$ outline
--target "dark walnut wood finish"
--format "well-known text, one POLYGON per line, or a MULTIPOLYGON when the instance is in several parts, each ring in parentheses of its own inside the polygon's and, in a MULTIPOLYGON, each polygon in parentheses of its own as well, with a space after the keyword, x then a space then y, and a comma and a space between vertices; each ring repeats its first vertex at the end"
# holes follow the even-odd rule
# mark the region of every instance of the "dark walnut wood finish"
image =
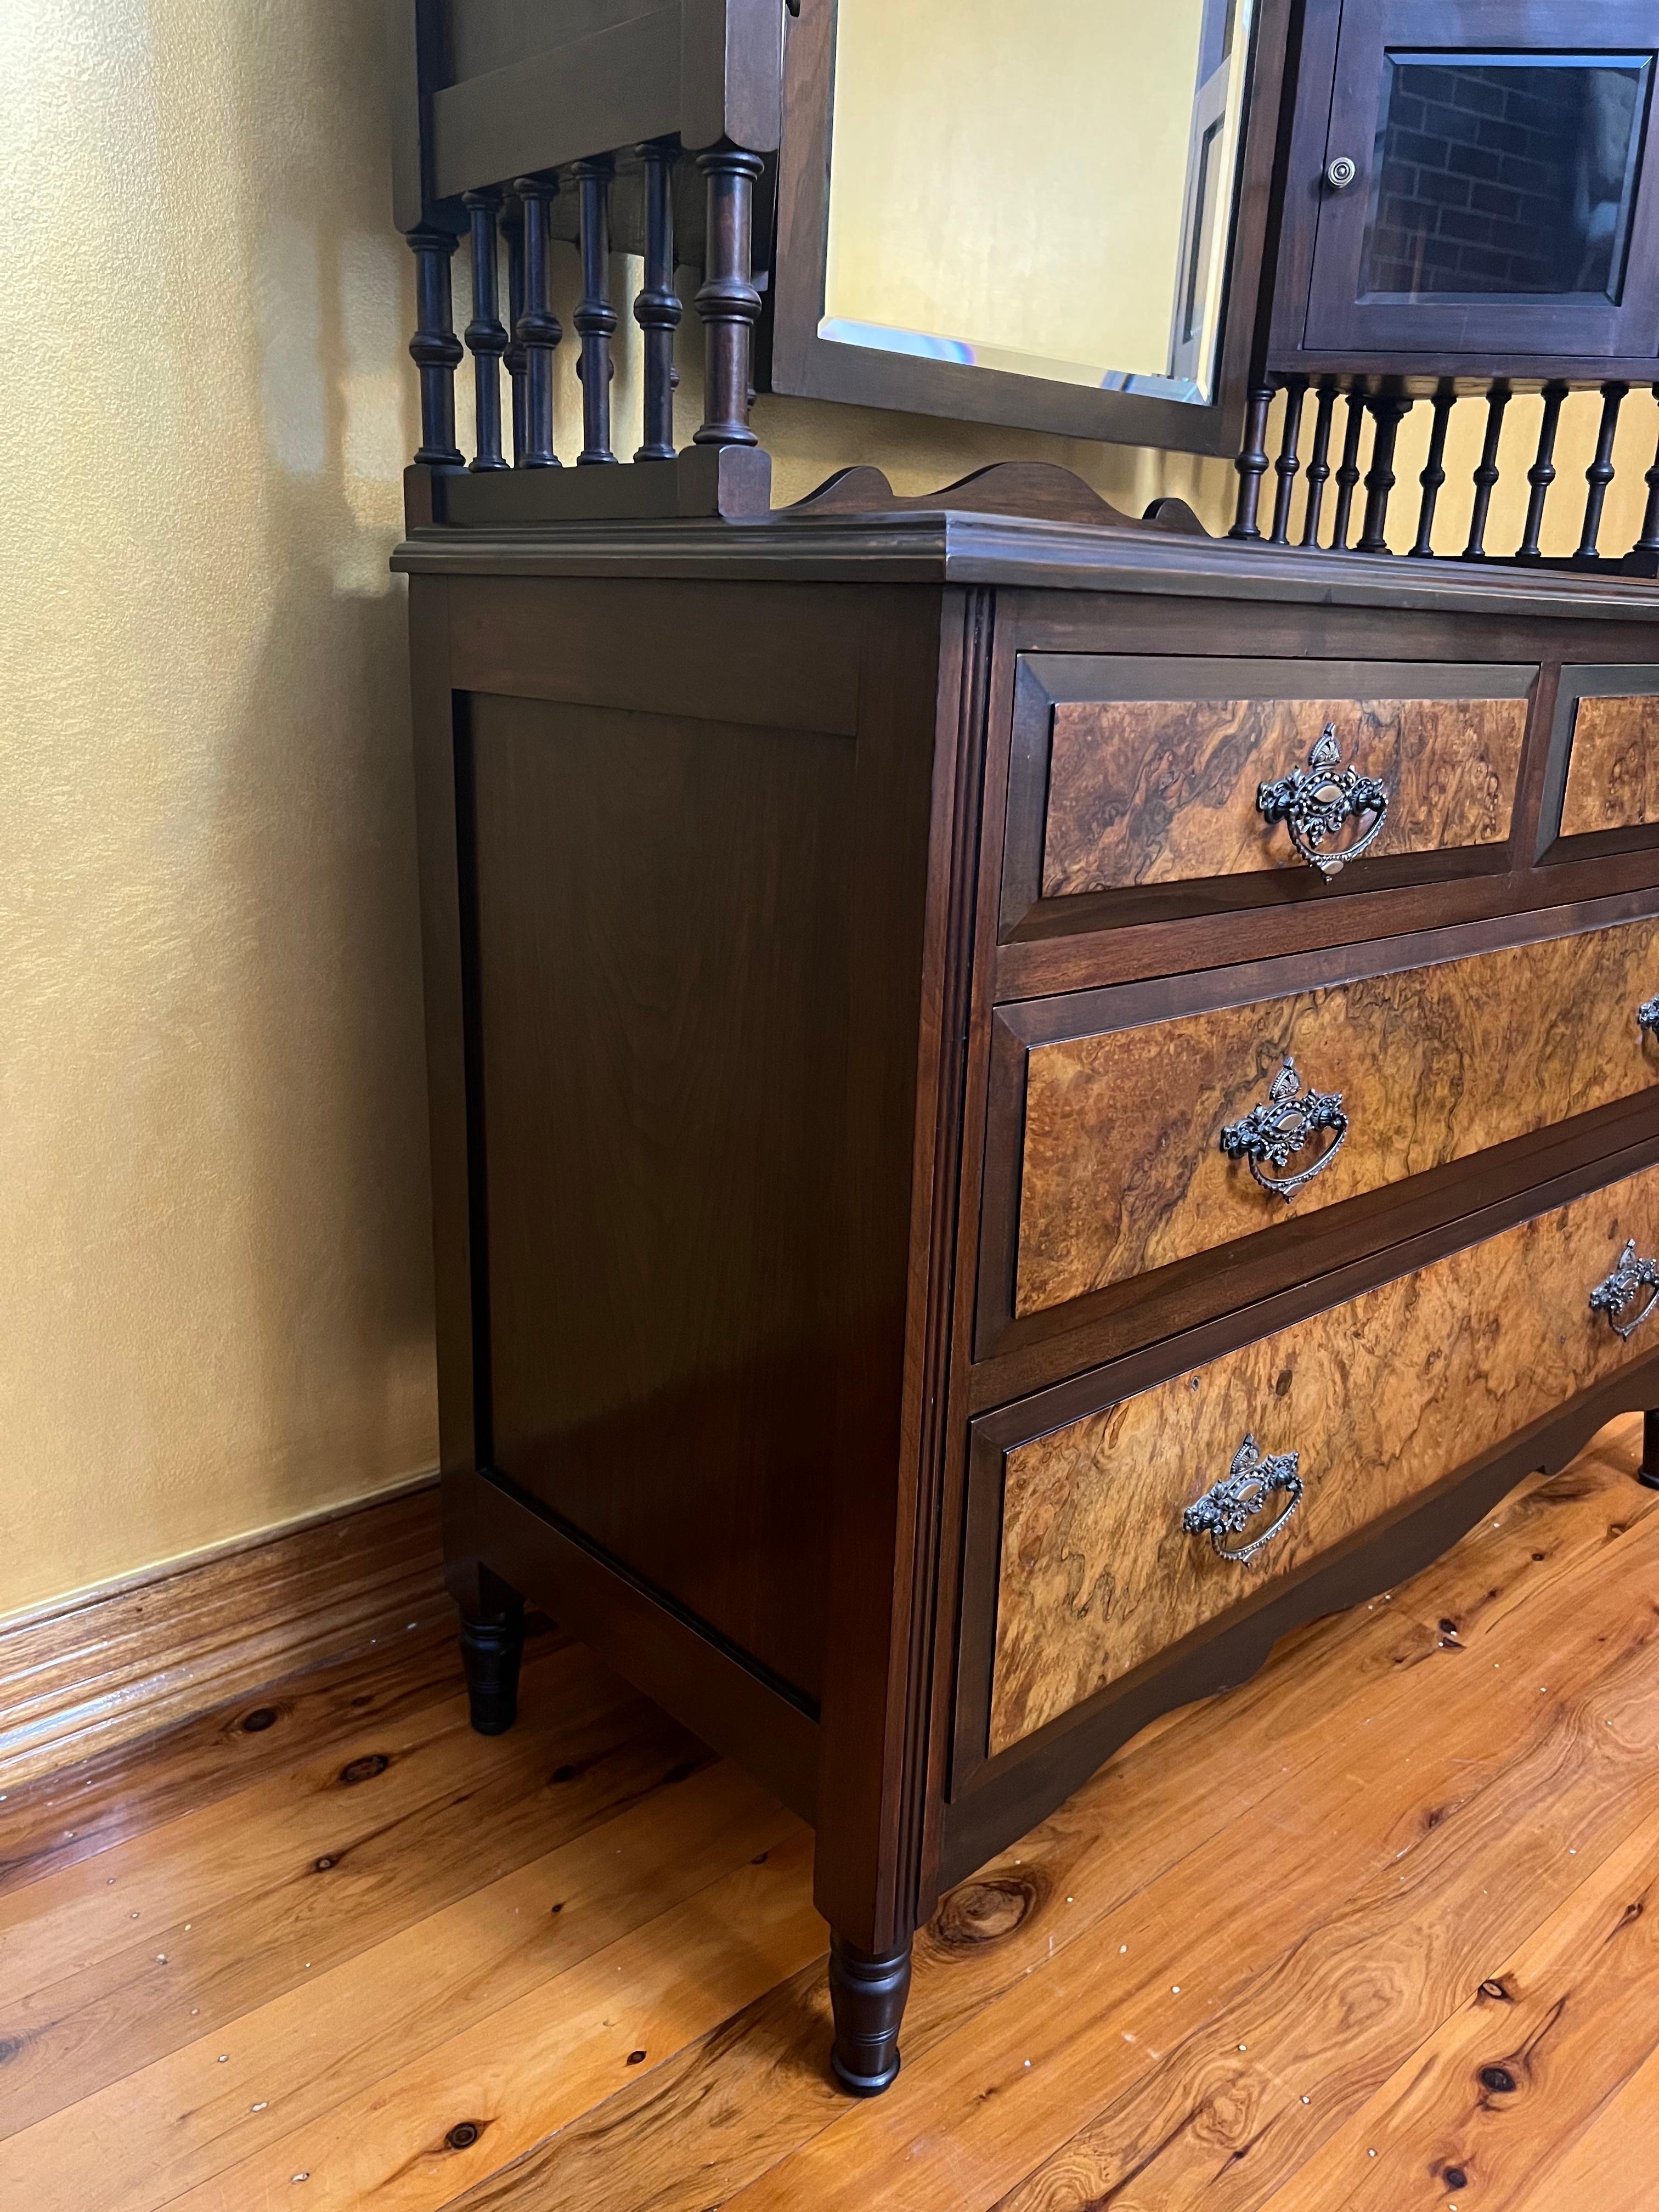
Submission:
MULTIPOLYGON (((1539 1280, 1493 1254, 1541 1249, 1529 1223, 1578 1202, 1610 1267, 1607 1185, 1659 1163, 1659 1127, 1631 1005, 1659 908, 1659 855, 1557 836, 1559 699, 1580 677, 1659 665, 1659 606, 1646 586, 1606 578, 1255 553, 1179 532, 921 508, 850 514, 833 506, 761 522, 418 526, 397 556, 410 583, 434 1187, 446 1548, 483 1726, 507 1713, 518 1598, 546 1610, 817 1825, 816 1901, 834 1930, 837 2076, 864 2093, 893 2078, 909 1936, 949 1882, 1024 1831, 1147 1719, 1256 1667, 1276 1634, 1434 1557, 1528 1466, 1559 1463, 1611 1412, 1659 1403, 1654 1355, 1602 1332, 1580 1362, 1587 1282, 1552 1335, 1539 1280), (1346 1516, 1233 1607, 1194 1613, 1149 1565, 1127 1669, 1073 1703, 1005 1669, 993 1723, 1007 1460, 1127 1401, 1176 1403, 1192 1374, 1244 1374, 1261 1345, 1366 1298, 1418 1298, 1421 1320, 1375 1338, 1371 1402, 1349 1453, 1334 1415, 1306 1452, 1346 1516), (1388 1182, 1200 1250, 1181 1188, 1141 1207, 1115 1262, 1059 1184, 1047 1204, 1077 1245, 1065 1304, 1014 1315, 1024 1049, 1175 1027, 1201 1041, 1202 1083, 1147 1062, 1172 1158, 1206 1153, 1240 1038, 1261 1054, 1354 1034, 1389 1063, 1350 1081, 1386 1146, 1388 1182), (1429 842, 1358 860, 1332 886, 1279 865, 1158 883, 1127 849, 1119 888, 1044 895, 1047 762, 1060 700, 1293 700, 1298 743, 1321 708, 1370 701, 1429 842), (1218 692, 1181 666, 1195 640, 1254 675, 1218 692), (1510 1375, 1516 1395, 1487 1401, 1451 1378, 1510 1375), (1134 660, 1164 667, 1162 691, 1122 681, 1134 660), (1412 1442, 1425 1390, 1444 1415, 1412 1442)), ((1184 1433, 1146 1455, 1162 1512, 1191 1502, 1224 1471, 1184 1433)), ((1010 1651, 1048 1642, 1066 1699, 1095 1677, 1014 1609, 1005 1613, 1010 1651)), ((1088 1123, 1136 1143, 1133 1098, 1088 1123)), ((1293 1389, 1315 1394, 1316 1358, 1292 1353, 1293 1389)))

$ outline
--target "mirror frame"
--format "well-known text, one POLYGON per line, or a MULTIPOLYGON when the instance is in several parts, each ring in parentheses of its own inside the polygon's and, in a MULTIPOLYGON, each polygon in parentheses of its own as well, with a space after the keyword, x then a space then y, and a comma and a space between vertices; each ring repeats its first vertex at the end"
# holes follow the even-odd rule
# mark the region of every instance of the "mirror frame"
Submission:
MULTIPOLYGON (((1237 200, 1226 264, 1213 397, 1207 404, 1099 388, 825 340, 819 336, 827 268, 830 138, 836 0, 803 0, 799 18, 787 19, 781 146, 778 165, 776 228, 757 384, 771 392, 1126 444, 1231 457, 1241 449, 1247 398, 1272 288, 1269 251, 1288 80, 1295 79, 1291 44, 1297 0, 1257 0, 1247 65, 1237 200)), ((1018 175, 1018 149, 1006 149, 1011 176, 1018 175)))

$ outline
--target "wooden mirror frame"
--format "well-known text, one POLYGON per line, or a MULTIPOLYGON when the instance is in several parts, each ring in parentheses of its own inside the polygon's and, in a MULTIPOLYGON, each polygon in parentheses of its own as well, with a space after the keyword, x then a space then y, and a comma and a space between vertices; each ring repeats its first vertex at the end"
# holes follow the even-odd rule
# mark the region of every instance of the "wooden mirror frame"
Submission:
MULTIPOLYGON (((1271 292, 1270 260, 1275 182, 1287 80, 1293 82, 1295 0, 1257 0, 1247 66, 1237 192, 1228 254, 1213 399, 1206 404, 1098 388, 824 340, 819 336, 827 265, 831 115, 836 0, 803 0, 800 15, 787 26, 775 237, 757 386, 779 393, 1228 458, 1239 451, 1261 307, 1271 292)), ((1012 171, 1018 170, 1018 148, 1005 150, 1012 171)))

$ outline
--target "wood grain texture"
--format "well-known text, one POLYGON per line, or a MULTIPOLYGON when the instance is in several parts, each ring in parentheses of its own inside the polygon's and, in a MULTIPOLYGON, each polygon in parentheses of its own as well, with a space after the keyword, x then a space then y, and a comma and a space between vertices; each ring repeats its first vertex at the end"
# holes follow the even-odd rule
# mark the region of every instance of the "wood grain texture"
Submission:
POLYGON ((1654 2025, 1647 2001, 1659 1968, 1659 1812, 1635 1829, 1494 1972, 1485 1977, 1436 2031, 1268 2201, 1267 2212, 1318 2212, 1339 2202, 1346 2212, 1391 2212, 1412 2201, 1425 2174, 1453 2201, 1512 2203, 1533 2179, 1539 2148, 1522 2116, 1529 2105, 1547 2105, 1553 2131, 1568 2141, 1594 2119, 1611 2083, 1631 2076, 1650 2053, 1654 2025))
MULTIPOLYGON (((1200 1858, 1222 1831, 1242 1836, 1252 1807, 1346 1743, 1370 1754, 1392 1701, 1490 1695, 1466 1662, 1493 1666, 1493 1693, 1522 1636, 1557 1655, 1549 1592, 1558 1577, 1597 1573, 1659 1504, 1634 1492, 1635 1425, 1622 1422, 1553 1482, 1525 1486, 1471 1537, 1390 1599, 1318 1622, 1285 1642, 1253 1681, 1148 1729, 1062 1809, 953 1893, 918 1946, 918 1980, 907 2015, 903 2044, 909 2081, 931 2073, 929 2086, 889 2131, 869 2108, 842 2136, 835 2166, 856 2166, 874 2203, 908 2208, 907 2189, 962 2174, 952 2212, 993 2203, 1008 2185, 1005 2173, 977 2194, 953 2156, 1001 2108, 1022 2130, 1048 2100, 1048 2082, 1025 2077, 1030 2030, 1043 2026, 1043 1976, 1069 1945, 1095 1942, 1103 1923, 1148 1881, 1173 1899, 1186 1853, 1200 1858), (1007 2030, 999 2026, 1003 2003, 1025 1988, 1033 2001, 1007 2030), (1018 2106, 1001 2106, 1009 2082, 1027 2093, 1018 2106), (961 2110, 945 2100, 960 2086, 961 2110)), ((708 2212, 845 2113, 821 2074, 825 2006, 820 1974, 810 1969, 532 2153, 516 2168, 462 2201, 473 2212, 585 2212, 596 2203, 664 2212, 708 2212)), ((1146 2045, 1113 2029, 1097 2038, 1093 2004, 1082 2040, 1099 2072, 1114 2081, 1146 2059, 1146 2045)), ((1455 1711, 1443 1755, 1407 1784, 1423 1806, 1471 1748, 1455 1711)), ((1131 1925, 1096 1951, 1103 1984, 1123 1978, 1131 1925)), ((1413 1817, 1396 1803, 1367 1810, 1366 1833, 1411 1832, 1413 1817)), ((1329 1808, 1323 1796, 1280 1810, 1311 1832, 1329 1808)), ((1507 1709, 1523 1735, 1538 1727, 1538 1715, 1517 1696, 1507 1709)), ((1378 1784, 1386 1796, 1407 1780, 1397 1775, 1378 1784)), ((1329 1864, 1336 1889, 1347 1861, 1329 1864)), ((818 2201, 804 2181, 799 2203, 818 2201)))
MULTIPOLYGON (((0 1806, 0 1897, 185 1813, 196 1813, 290 1765, 301 1747, 315 1755, 376 1725, 397 1726, 409 1713, 463 1691, 463 1680, 453 1605, 446 1602, 420 1630, 378 1642, 368 1652, 258 1686, 235 1701, 7 1791, 0 1806)), ((526 1648, 537 1657, 550 1647, 548 1625, 538 1621, 532 1626, 526 1648)))
POLYGON ((417 1893, 430 1911, 468 1895, 709 1762, 706 1750, 573 1646, 526 1671, 538 1708, 519 1761, 502 1765, 468 1726, 464 1699, 424 1709, 204 1810, 41 1877, 0 1902, 0 2005, 13 2047, 0 2073, 0 2131, 47 2118, 102 2080, 118 2053, 128 2065, 161 2059, 230 2024, 291 1983, 297 1963, 318 1978, 397 1929, 417 1893))
MULTIPOLYGON (((1162 2111, 1170 2158, 1206 2153, 1226 2205, 1258 2202, 1343 2123, 1559 1911, 1592 1924, 1574 1898, 1623 1847, 1619 1826, 1651 1818, 1651 1591, 1659 1556, 1659 1499, 1633 1484, 1637 1423, 1621 1422, 1556 1481, 1528 1484, 1413 1584, 1289 1638, 1255 1681, 1158 1724, 1039 1829, 953 1893, 921 1942, 901 2081, 882 2106, 850 2107, 825 2081, 822 1950, 799 1826, 726 1765, 665 1775, 572 1831, 514 1830, 525 1856, 480 1864, 471 1888, 454 1886, 469 1807, 553 1797, 547 1778, 584 1762, 580 1655, 529 1666, 520 1729, 488 1743, 470 1735, 451 1693, 412 1734, 448 1826, 392 1816, 378 1844, 362 1942, 323 1958, 302 1946, 270 1873, 312 1842, 295 1824, 325 1790, 308 1745, 289 1740, 286 1774, 263 1769, 211 1817, 184 1820, 164 1750, 131 1755, 132 1826, 72 1882, 37 1881, 5 1932, 27 1942, 40 1984, 60 1987, 82 1953, 107 1958, 136 1896, 155 2011, 178 2012, 183 2041, 100 2044, 76 2071, 76 2101, 0 2142, 0 2200, 52 2212, 150 2212, 180 2201, 223 2212, 270 2201, 516 2212, 698 2212, 720 2205, 987 2212, 997 2202, 1071 2212, 1127 2182, 1116 2208, 1203 2202, 1198 2185, 1139 2197, 1112 2157, 1156 2154, 1144 2130, 1162 2111), (247 1954, 246 2002, 204 2033, 200 1984, 219 1987, 234 1948, 247 1954), (1273 1873, 1249 1915, 1226 1911, 1230 1885, 1267 1850, 1273 1873), (196 1950, 193 1897, 240 1899, 196 1950), (151 1915, 170 1896, 193 1923, 177 1954, 151 1915), (1233 2157, 1243 2124, 1271 2123, 1259 2154, 1233 2157), (1372 1997, 1417 1960, 1400 2008, 1372 1997), (1111 2172, 1092 2197, 1073 2185, 1096 2170, 1111 2172)), ((1598 2095, 1613 2092, 1645 2013, 1636 1995, 1607 2051, 1587 2033, 1569 2109, 1547 2094, 1512 2098, 1512 2124, 1543 2170, 1598 2095)), ((339 1757, 397 1747, 377 1719, 339 1757)))
MULTIPOLYGON (((1636 1006, 1659 988, 1659 921, 1646 920, 1177 1019, 1031 1047, 1027 1060, 1015 1313, 1035 1313, 1118 1281, 1471 1154, 1652 1086, 1659 1058, 1636 1024, 1636 1006), (1261 1189, 1244 1161, 1221 1153, 1219 1132, 1263 1100, 1285 1056, 1293 1056, 1304 1085, 1341 1095, 1351 1131, 1333 1164, 1287 1200, 1261 1189)), ((1283 1172, 1294 1173, 1316 1158, 1330 1139, 1320 1135, 1283 1172)))
POLYGON ((1505 2208, 1505 2212, 1562 2212, 1562 2208, 1582 2204, 1599 2212, 1648 2212, 1659 2197, 1659 2052, 1650 2053, 1639 2069, 1603 2105, 1592 2124, 1570 2144, 1546 2147, 1534 2168, 1532 2183, 1505 2208))
POLYGON ((906 2046, 904 2075, 872 2117, 844 2114, 726 2203, 744 2212, 1175 2212, 1206 2203, 1243 2212, 1313 2148, 1581 1879, 1574 1844, 1592 1864, 1640 1820, 1656 1752, 1633 1713, 1653 1681, 1655 1627, 1637 1542, 1626 1558, 1619 1546, 1472 1653, 1440 1652, 1432 1675, 1396 1675, 1304 1721, 1290 1682, 1260 1727, 1228 1731, 1222 1699, 1214 1754, 1171 1789, 1158 1754, 1176 1758, 1179 1729, 1096 1784, 964 1886, 1002 1892, 1008 1918, 1030 1901, 1001 1943, 921 1959, 914 2007, 938 1974, 964 2014, 952 2033, 906 2046), (966 1983, 994 1968, 1001 1993, 969 2014, 966 1983))
POLYGON ((1294 1571, 1640 1354, 1587 1306, 1589 1291, 1613 1267, 1626 1236, 1649 1254, 1659 1249, 1659 1170, 1650 1169, 1186 1374, 1008 1450, 1004 1456, 1004 1514, 989 1739, 994 1754, 1279 1577, 1294 1571), (1246 1565, 1225 1560, 1182 1527, 1182 1509, 1223 1477, 1247 1432, 1266 1454, 1298 1450, 1307 1493, 1285 1534, 1246 1565))
POLYGON ((813 1698, 823 1682, 823 1588, 837 1316, 833 1161, 844 1109, 852 744, 841 738, 482 695, 471 712, 483 1134, 489 1166, 489 1419, 495 1464, 637 1575, 813 1698))
POLYGON ((1575 712, 1559 834, 1565 836, 1659 822, 1659 696, 1650 694, 1627 696, 1584 696, 1578 700, 1575 712))
POLYGON ((153 1576, 0 1629, 0 1791, 184 1723, 279 1677, 371 1651, 386 1638, 418 1634, 438 1621, 445 1636, 453 1635, 454 1613, 444 1592, 437 1491, 429 1485, 388 1500, 370 1503, 160 1576, 153 1576))
POLYGON ((1179 882, 1304 866, 1282 826, 1267 824, 1256 808, 1258 785, 1304 767, 1326 723, 1334 724, 1345 761, 1383 781, 1391 796, 1388 820, 1369 854, 1378 856, 1501 843, 1510 834, 1528 705, 1521 699, 1060 702, 1054 707, 1042 891, 1049 898, 1142 884, 1179 882))

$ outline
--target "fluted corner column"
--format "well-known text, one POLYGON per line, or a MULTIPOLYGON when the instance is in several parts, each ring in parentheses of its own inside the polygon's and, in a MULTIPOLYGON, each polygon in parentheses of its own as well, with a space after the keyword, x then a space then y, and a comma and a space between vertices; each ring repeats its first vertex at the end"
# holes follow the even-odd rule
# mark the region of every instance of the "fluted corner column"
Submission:
POLYGON ((752 282, 753 187, 764 166, 758 155, 729 145, 700 153, 697 164, 707 181, 708 209, 705 281, 696 295, 696 305, 704 325, 706 353, 704 420, 693 438, 696 445, 751 446, 758 442, 749 422, 753 332, 761 312, 761 298, 752 282))

